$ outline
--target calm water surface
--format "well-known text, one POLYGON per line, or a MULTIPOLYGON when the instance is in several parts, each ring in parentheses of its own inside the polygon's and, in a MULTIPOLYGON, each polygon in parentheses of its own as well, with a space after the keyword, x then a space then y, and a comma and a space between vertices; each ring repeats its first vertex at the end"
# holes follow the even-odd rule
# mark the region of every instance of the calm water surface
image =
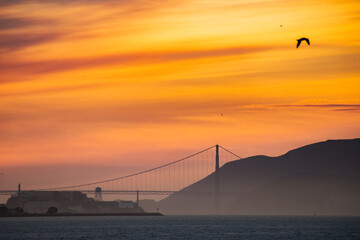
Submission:
POLYGON ((245 239, 249 240, 258 239, 297 239, 301 240, 312 239, 322 240, 337 239, 360 239, 360 217, 325 217, 319 216, 315 217, 287 216, 175 216, 153 217, 130 217, 109 216, 105 217, 39 217, 17 218, 0 218, 0 239, 245 239))

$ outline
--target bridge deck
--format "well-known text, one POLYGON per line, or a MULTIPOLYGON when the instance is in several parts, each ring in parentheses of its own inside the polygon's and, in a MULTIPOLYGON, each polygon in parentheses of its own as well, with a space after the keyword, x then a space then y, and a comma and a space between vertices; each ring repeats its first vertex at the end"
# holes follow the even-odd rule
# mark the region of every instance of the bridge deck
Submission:
MULTIPOLYGON (((187 195, 213 195, 214 193, 215 192, 203 191, 163 191, 151 190, 153 191, 147 190, 140 190, 136 191, 132 190, 102 190, 102 194, 107 195, 135 195, 139 192, 139 195, 170 195, 176 193, 176 194, 187 195)), ((16 194, 19 192, 16 190, 0 190, 0 195, 9 195, 16 194)), ((69 190, 72 191, 79 191, 85 194, 93 194, 96 192, 93 190, 69 190)), ((236 194, 239 192, 220 192, 220 194, 236 194)), ((38 190, 24 190, 21 192, 25 192, 36 191, 38 190)))

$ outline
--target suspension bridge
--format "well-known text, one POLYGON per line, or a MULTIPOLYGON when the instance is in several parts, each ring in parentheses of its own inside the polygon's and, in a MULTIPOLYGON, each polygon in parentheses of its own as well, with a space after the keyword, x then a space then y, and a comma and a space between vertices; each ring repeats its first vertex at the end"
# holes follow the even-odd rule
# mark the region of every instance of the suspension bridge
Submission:
MULTIPOLYGON (((36 189, 30 189, 25 191, 79 191, 86 194, 93 194, 95 200, 101 200, 103 195, 138 195, 169 195, 178 192, 185 194, 210 194, 215 196, 215 201, 218 197, 220 192, 220 181, 218 171, 221 166, 228 162, 241 159, 238 155, 219 145, 215 145, 185 157, 160 166, 120 177, 87 183, 74 185, 36 189), (214 174, 214 188, 213 192, 201 192, 181 191, 181 190, 206 177, 211 174, 214 174)), ((20 186, 18 190, 0 190, 0 195, 8 195, 20 193, 20 186)))

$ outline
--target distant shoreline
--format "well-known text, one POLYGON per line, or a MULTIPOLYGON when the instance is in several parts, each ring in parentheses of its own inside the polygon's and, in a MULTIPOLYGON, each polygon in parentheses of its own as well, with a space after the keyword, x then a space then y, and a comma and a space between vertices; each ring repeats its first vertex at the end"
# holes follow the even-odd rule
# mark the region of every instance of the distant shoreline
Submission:
POLYGON ((23 213, 19 214, 12 214, 0 215, 0 218, 7 217, 59 217, 78 216, 163 216, 163 214, 159 213, 59 213, 50 215, 50 214, 30 213, 23 213))

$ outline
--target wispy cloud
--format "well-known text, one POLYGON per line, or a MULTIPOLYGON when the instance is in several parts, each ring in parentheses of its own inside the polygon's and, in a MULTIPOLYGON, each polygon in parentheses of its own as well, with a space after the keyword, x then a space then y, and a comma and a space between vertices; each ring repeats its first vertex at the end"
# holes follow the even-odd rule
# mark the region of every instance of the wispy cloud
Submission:
POLYGON ((62 35, 59 33, 55 32, 51 33, 52 32, 48 33, 15 33, 17 34, 6 33, 0 34, 0 51, 4 52, 5 51, 12 51, 21 49, 26 47, 33 46, 45 43, 51 41, 52 41, 60 37, 62 35))
POLYGON ((270 106, 279 107, 296 107, 313 108, 330 108, 347 107, 353 107, 360 108, 360 104, 295 104, 291 105, 287 104, 288 105, 272 105, 270 106))
POLYGON ((332 110, 337 111, 359 111, 360 109, 360 104, 287 104, 283 105, 269 105, 270 107, 281 108, 323 108, 332 110))
POLYGON ((49 25, 54 23, 54 20, 50 19, 45 19, 30 17, 12 17, 4 16, 0 15, 0 31, 17 29, 40 25, 41 26, 49 26, 49 25))
POLYGON ((240 109, 253 110, 263 110, 274 109, 299 108, 320 109, 326 109, 332 111, 359 111, 360 109, 360 104, 256 104, 258 105, 253 104, 251 105, 245 105, 237 107, 240 109))
POLYGON ((21 89, 15 92, 0 93, 0 98, 3 97, 12 97, 23 96, 36 95, 38 96, 42 94, 57 94, 65 92, 80 90, 84 90, 103 87, 107 87, 115 85, 119 85, 118 84, 106 82, 105 83, 99 82, 97 83, 86 83, 74 85, 64 86, 49 87, 45 88, 30 90, 21 90, 21 89))
MULTIPOLYGON (((206 58, 212 58, 226 56, 231 56, 248 54, 266 51, 277 47, 263 46, 244 46, 242 47, 235 47, 214 49, 202 50, 169 51, 163 52, 149 52, 125 54, 117 54, 104 56, 81 58, 64 59, 43 61, 25 62, 2 62, 0 66, 0 71, 19 71, 38 74, 45 73, 68 71, 72 70, 112 65, 148 64, 177 61, 206 58)), ((29 38, 28 42, 44 41, 57 35, 50 35, 45 37, 33 38, 29 38)), ((9 45, 17 46, 17 42, 11 43, 10 39, 6 40, 2 40, 9 45)), ((18 45, 25 45, 24 41, 20 41, 18 45)))
POLYGON ((89 4, 93 3, 110 2, 114 2, 117 0, 0 0, 0 6, 7 6, 23 4, 35 3, 40 4, 75 4, 84 3, 89 4))
MULTIPOLYGON (((193 122, 204 121, 195 118, 200 117, 218 116, 223 113, 229 116, 237 116, 245 111, 252 110, 262 111, 271 109, 302 108, 324 109, 333 110, 346 110, 351 111, 360 109, 360 104, 262 104, 248 104, 241 100, 217 99, 190 100, 184 99, 166 101, 153 99, 154 100, 139 101, 132 103, 108 103, 107 109, 102 106, 94 103, 87 106, 69 106, 65 108, 61 106, 54 106, 32 105, 23 104, 10 113, 2 115, 2 123, 10 122, 16 119, 20 119, 24 120, 28 119, 41 121, 60 122, 69 124, 74 123, 87 125, 107 123, 116 124, 125 124, 124 126, 128 127, 132 125, 137 126, 140 124, 157 124, 183 122, 193 122)), ((208 123, 213 122, 210 117, 208 123)))

